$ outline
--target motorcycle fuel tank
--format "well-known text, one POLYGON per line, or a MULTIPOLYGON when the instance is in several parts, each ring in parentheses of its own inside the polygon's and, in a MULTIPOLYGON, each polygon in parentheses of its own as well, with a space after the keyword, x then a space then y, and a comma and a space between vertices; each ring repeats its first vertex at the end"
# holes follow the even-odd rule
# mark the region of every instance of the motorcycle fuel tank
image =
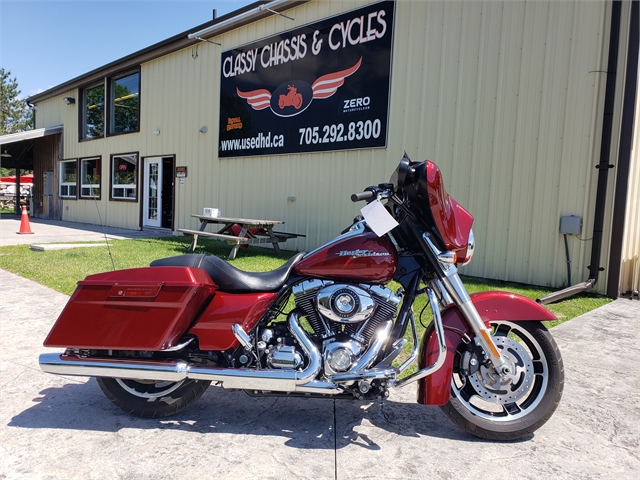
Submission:
POLYGON ((396 249, 390 240, 386 237, 379 237, 370 231, 359 234, 337 239, 304 257, 295 267, 295 274, 335 280, 354 281, 365 283, 386 283, 392 279, 397 268, 398 260, 396 249))

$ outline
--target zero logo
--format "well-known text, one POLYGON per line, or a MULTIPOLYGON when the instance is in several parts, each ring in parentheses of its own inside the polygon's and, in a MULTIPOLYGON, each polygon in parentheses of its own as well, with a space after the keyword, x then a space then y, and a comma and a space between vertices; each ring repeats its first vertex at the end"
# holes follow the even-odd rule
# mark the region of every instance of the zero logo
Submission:
POLYGON ((356 98, 347 100, 343 100, 344 105, 343 107, 343 111, 350 111, 356 109, 368 109, 369 105, 370 105, 371 101, 370 97, 366 97, 356 98))

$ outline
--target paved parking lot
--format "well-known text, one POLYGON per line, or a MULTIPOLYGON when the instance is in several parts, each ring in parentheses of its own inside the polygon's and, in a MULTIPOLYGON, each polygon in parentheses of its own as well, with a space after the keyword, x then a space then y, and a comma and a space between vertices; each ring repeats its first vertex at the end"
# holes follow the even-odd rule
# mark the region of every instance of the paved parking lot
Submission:
POLYGON ((227 392, 212 386, 192 407, 174 417, 160 420, 139 419, 123 413, 105 398, 94 379, 43 374, 38 367, 38 354, 48 351, 41 344, 68 297, 0 269, 1 312, 0 359, 0 479, 135 479, 234 478, 389 479, 504 478, 635 479, 640 475, 640 413, 638 391, 640 376, 640 301, 621 299, 552 330, 564 356, 566 375, 565 395, 554 417, 531 437, 512 443, 488 442, 466 435, 435 408, 416 404, 414 387, 394 392, 386 403, 337 400, 281 398, 252 398, 241 392, 227 392))

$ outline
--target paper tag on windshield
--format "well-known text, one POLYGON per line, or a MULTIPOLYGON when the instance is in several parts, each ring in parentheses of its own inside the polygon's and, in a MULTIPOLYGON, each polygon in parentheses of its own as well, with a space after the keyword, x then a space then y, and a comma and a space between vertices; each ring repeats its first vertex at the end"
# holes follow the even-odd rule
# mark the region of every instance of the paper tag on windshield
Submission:
POLYGON ((390 231, 398 225, 397 221, 389 213, 379 200, 375 200, 361 209, 361 212, 366 222, 373 231, 380 237, 390 231))

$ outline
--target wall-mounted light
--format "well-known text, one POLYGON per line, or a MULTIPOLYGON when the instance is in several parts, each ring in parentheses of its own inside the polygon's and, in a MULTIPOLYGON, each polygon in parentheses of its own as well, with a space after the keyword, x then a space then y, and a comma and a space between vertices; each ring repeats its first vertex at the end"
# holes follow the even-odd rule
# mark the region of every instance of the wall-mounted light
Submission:
POLYGON ((155 135, 159 135, 161 133, 160 129, 157 129, 152 132, 155 135))
POLYGON ((207 126, 202 126, 199 130, 199 132, 203 134, 207 132, 207 126))
POLYGON ((70 105, 75 104, 75 98, 71 97, 64 97, 63 100, 65 104, 70 105))

